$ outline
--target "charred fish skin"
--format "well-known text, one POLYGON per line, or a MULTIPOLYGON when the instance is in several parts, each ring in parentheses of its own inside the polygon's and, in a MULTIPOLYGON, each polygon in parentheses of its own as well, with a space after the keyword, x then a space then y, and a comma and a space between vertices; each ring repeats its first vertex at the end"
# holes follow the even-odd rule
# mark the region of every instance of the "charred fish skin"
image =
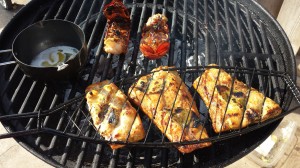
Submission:
MULTIPOLYGON (((211 67, 213 68, 207 68, 201 76, 200 76, 194 81, 193 86, 197 91, 208 108, 210 117, 212 121, 213 130, 217 133, 227 131, 234 130, 246 127, 251 124, 265 121, 270 118, 272 118, 280 114, 282 110, 278 104, 255 89, 248 86, 244 83, 236 79, 232 79, 231 75, 226 72, 223 69, 211 67)), ((216 66, 218 65, 212 64, 208 66, 216 66)))
MULTIPOLYGON (((99 133, 106 140, 111 141, 136 142, 143 139, 145 136, 145 132, 142 123, 141 119, 136 110, 131 105, 127 97, 115 84, 107 80, 106 81, 95 83, 91 85, 86 88, 86 98, 89 111, 95 128, 99 133)), ((111 144, 111 149, 116 149, 124 146, 125 145, 111 144)))
MULTIPOLYGON (((128 89, 128 94, 132 102, 141 108, 141 109, 153 122, 162 133, 172 142, 196 141, 202 139, 208 138, 208 134, 200 121, 200 115, 192 96, 189 92, 187 86, 182 81, 177 71, 168 71, 166 66, 160 66, 160 67, 153 69, 151 74, 142 77, 128 89)), ((211 142, 202 143, 189 145, 177 145, 176 148, 183 153, 189 153, 197 149, 209 146, 211 142)))

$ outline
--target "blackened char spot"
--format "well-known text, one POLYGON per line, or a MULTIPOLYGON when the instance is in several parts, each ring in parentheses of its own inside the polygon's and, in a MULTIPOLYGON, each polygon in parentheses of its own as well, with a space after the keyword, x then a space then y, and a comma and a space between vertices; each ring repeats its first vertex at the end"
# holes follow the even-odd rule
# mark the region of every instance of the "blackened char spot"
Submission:
POLYGON ((116 125, 117 123, 117 119, 115 113, 116 112, 112 109, 111 109, 108 117, 108 121, 111 125, 112 124, 116 125))
POLYGON ((145 87, 145 82, 143 81, 140 82, 141 87, 145 87))
POLYGON ((104 109, 98 113, 98 118, 99 116, 100 120, 103 120, 105 115, 106 115, 107 111, 108 111, 108 107, 110 107, 106 104, 102 105, 104 106, 100 106, 101 109, 104 109))
POLYGON ((229 97, 230 91, 230 89, 226 86, 220 85, 216 85, 216 88, 220 95, 227 101, 229 97))
POLYGON ((145 87, 145 83, 146 82, 142 81, 138 84, 137 85, 135 88, 143 92, 147 89, 145 87))
POLYGON ((233 92, 233 96, 238 97, 236 98, 240 98, 244 97, 244 93, 242 92, 233 92))
POLYGON ((110 16, 115 8, 114 6, 109 6, 106 8, 106 11, 110 16))
POLYGON ((219 93, 229 91, 229 88, 226 86, 220 85, 216 85, 216 90, 217 88, 218 92, 221 92, 219 93))
POLYGON ((114 29, 114 31, 116 35, 116 36, 120 36, 121 35, 120 31, 116 29, 115 31, 114 29))
POLYGON ((181 107, 177 107, 174 111, 175 113, 173 114, 176 114, 181 113, 184 109, 181 107))
POLYGON ((251 109, 247 109, 246 112, 246 116, 249 120, 254 121, 258 116, 258 112, 254 111, 256 110, 251 109))

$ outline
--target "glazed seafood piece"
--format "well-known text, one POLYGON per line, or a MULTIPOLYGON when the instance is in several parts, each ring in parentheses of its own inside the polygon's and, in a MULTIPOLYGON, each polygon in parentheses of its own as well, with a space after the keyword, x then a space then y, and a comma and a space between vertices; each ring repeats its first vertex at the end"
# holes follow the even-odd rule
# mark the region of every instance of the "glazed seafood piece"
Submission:
MULTIPOLYGON (((235 79, 233 83, 233 89, 232 86, 232 79, 231 75, 226 72, 222 69, 216 68, 207 68, 203 74, 194 81, 193 86, 197 91, 200 95, 209 110, 209 114, 212 121, 212 125, 215 132, 219 133, 219 132, 238 129, 243 128, 251 124, 265 121, 276 116, 280 114, 282 110, 278 104, 270 98, 266 97, 261 93, 255 89, 251 87, 251 88, 239 80, 235 79), (230 96, 231 90, 232 88, 232 93, 230 96)), ((212 64, 209 66, 218 66, 213 64, 212 64)))
MULTIPOLYGON (((141 108, 144 113, 148 116, 162 133, 172 142, 193 141, 208 138, 208 134, 202 124, 199 112, 193 99, 191 94, 189 92, 187 86, 182 81, 177 71, 169 71, 167 66, 160 66, 160 67, 153 69, 151 74, 142 77, 130 87, 128 94, 132 101, 141 108)), ((197 149, 209 146, 212 143, 206 142, 207 143, 202 143, 187 145, 176 146, 179 151, 183 153, 189 153, 197 149)))
MULTIPOLYGON (((98 130, 99 134, 109 141, 127 141, 128 136, 128 142, 135 142, 140 140, 145 137, 145 132, 143 127, 142 122, 136 110, 131 105, 126 96, 115 84, 107 80, 106 81, 95 83, 91 85, 86 88, 86 98, 89 111, 93 121, 94 126, 98 130)), ((116 149, 121 147, 125 145, 111 144, 111 149, 116 149)))
POLYGON ((156 59, 160 58, 165 55, 169 50, 170 44, 169 35, 169 31, 167 23, 168 20, 166 16, 159 14, 155 14, 149 18, 146 24, 143 29, 142 38, 140 44, 140 50, 143 54, 143 55, 149 59, 156 59))
POLYGON ((130 33, 130 18, 129 13, 127 9, 121 0, 112 0, 112 2, 105 6, 103 11, 104 15, 107 19, 108 24, 105 36, 104 43, 104 51, 108 53, 115 54, 125 54, 127 51, 129 41, 130 33))

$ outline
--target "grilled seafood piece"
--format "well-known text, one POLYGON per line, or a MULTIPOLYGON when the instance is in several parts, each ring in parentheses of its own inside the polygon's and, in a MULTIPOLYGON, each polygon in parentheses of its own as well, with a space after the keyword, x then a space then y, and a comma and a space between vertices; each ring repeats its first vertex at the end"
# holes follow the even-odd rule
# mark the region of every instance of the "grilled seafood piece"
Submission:
MULTIPOLYGON (((171 142, 192 141, 208 138, 208 134, 202 124, 199 112, 193 99, 186 86, 182 81, 177 71, 168 71, 166 66, 161 66, 152 70, 153 73, 142 77, 130 87, 128 94, 132 101, 141 108, 144 113, 150 118, 159 129, 171 142)), ((187 145, 180 145, 176 146, 181 153, 189 153, 199 148, 202 148, 210 145, 212 143, 206 142, 207 143, 202 143, 187 145)))
MULTIPOLYGON (((86 88, 86 97, 87 103, 93 122, 94 126, 98 129, 99 134, 107 140, 116 141, 126 141, 128 136, 128 142, 135 142, 140 140, 145 137, 145 132, 140 118, 135 109, 131 105, 126 96, 115 84, 107 80, 106 81, 95 83, 91 85, 86 88)), ((125 145, 111 144, 111 149, 116 149, 121 147, 125 145)))
POLYGON ((108 53, 115 54, 125 54, 127 51, 128 44, 130 35, 130 18, 129 13, 127 9, 121 0, 112 0, 112 2, 105 6, 103 11, 104 15, 107 19, 108 24, 107 29, 105 36, 104 43, 104 51, 108 53))
POLYGON ((163 15, 159 14, 155 14, 149 18, 146 24, 143 29, 142 38, 140 44, 140 50, 143 54, 143 55, 149 59, 156 59, 160 58, 165 55, 168 51, 170 46, 169 37, 169 31, 167 23, 168 19, 163 15))
MULTIPOLYGON (((282 110, 278 104, 255 89, 251 87, 251 91, 249 93, 249 87, 241 81, 235 80, 232 87, 232 77, 222 69, 214 68, 208 68, 203 74, 194 81, 193 86, 197 91, 200 95, 206 105, 209 109, 210 118, 211 118, 214 131, 218 133, 224 131, 239 129, 247 126, 250 124, 257 123, 261 120, 262 122, 270 118, 272 118, 280 114, 282 110), (232 88, 232 94, 230 94, 232 88)), ((212 64, 209 66, 216 66, 218 65, 212 64)))

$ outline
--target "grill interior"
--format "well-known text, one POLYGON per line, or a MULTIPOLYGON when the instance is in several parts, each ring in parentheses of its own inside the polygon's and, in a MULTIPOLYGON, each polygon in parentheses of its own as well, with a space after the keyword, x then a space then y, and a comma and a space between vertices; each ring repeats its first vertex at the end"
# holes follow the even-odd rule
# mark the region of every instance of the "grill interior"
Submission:
MULTIPOLYGON (((71 21, 81 26, 86 35, 89 54, 89 60, 84 69, 78 76, 77 81, 45 83, 34 81, 24 75, 17 65, 8 65, 0 68, 1 100, 1 115, 17 114, 18 120, 7 121, 3 122, 7 129, 12 132, 25 130, 40 131, 37 135, 18 137, 18 141, 36 155, 55 166, 79 167, 83 166, 102 167, 126 167, 145 166, 168 167, 225 165, 248 153, 264 140, 279 122, 264 123, 234 132, 216 135, 210 129, 211 140, 216 141, 212 147, 199 150, 189 154, 183 155, 173 148, 174 143, 167 142, 161 143, 161 133, 153 126, 149 129, 149 133, 145 143, 141 142, 128 144, 128 147, 112 151, 97 135, 92 125, 82 97, 85 87, 92 82, 107 79, 115 81, 128 82, 139 75, 149 73, 153 67, 161 65, 175 65, 188 86, 189 77, 202 74, 205 65, 212 63, 217 63, 239 79, 264 93, 279 102, 284 111, 288 110, 292 97, 291 91, 287 91, 287 87, 294 88, 293 82, 295 78, 295 62, 289 42, 277 23, 254 2, 243 0, 236 1, 228 0, 160 1, 155 0, 133 1, 124 1, 131 14, 131 36, 128 54, 121 56, 113 56, 102 51, 106 20, 102 13, 103 7, 110 1, 90 0, 58 0, 54 1, 48 0, 43 1, 33 0, 19 12, 3 31, 0 38, 1 49, 6 49, 10 47, 15 36, 25 27, 39 20, 54 19, 63 19, 71 21), (169 22, 171 44, 168 56, 156 61, 149 61, 140 57, 139 46, 142 28, 148 17, 156 13, 163 13, 168 17, 169 22), (29 118, 19 118, 23 115, 30 114, 29 118), (32 10, 38 7, 38 11, 32 10), (263 69, 271 71, 260 71, 263 69), (120 79, 129 79, 125 81, 120 79)), ((2 61, 9 60, 13 57, 9 54, 2 57, 2 61)), ((204 104, 198 110, 205 112, 204 104)), ((126 85, 118 83, 126 90, 126 85)))

